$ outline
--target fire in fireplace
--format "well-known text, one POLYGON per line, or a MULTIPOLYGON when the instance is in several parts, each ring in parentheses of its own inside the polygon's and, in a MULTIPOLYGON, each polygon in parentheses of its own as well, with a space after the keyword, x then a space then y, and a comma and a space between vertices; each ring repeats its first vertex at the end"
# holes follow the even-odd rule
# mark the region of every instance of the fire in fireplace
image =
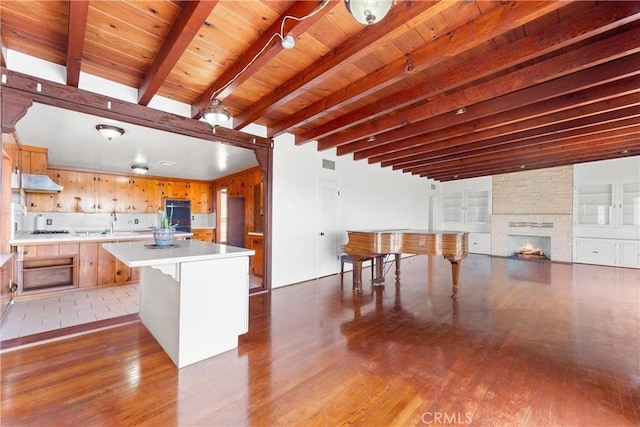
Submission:
POLYGON ((550 260, 550 237, 539 236, 508 235, 508 256, 520 259, 543 260, 550 260))
POLYGON ((541 248, 535 246, 531 243, 527 243, 513 253, 513 256, 519 258, 538 258, 547 259, 547 257, 541 248))

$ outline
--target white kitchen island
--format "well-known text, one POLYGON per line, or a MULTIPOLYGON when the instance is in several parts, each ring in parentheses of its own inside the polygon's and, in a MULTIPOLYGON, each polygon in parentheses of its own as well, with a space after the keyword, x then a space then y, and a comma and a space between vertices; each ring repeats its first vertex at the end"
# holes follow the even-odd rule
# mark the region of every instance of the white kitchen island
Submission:
POLYGON ((104 243, 103 248, 129 267, 140 267, 139 314, 142 322, 160 344, 179 369, 237 347, 238 336, 248 332, 249 265, 249 256, 254 255, 253 250, 195 240, 178 240, 173 247, 155 248, 152 241, 104 243))

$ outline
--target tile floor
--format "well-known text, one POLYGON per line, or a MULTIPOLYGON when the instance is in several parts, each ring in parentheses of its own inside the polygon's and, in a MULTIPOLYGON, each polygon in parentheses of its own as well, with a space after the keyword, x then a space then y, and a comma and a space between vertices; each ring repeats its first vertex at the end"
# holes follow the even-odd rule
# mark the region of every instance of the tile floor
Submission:
POLYGON ((62 295, 17 301, 5 312, 7 305, 2 307, 3 319, 0 331, 0 340, 4 341, 9 339, 18 338, 34 334, 131 314, 138 313, 138 284, 132 284, 98 289, 80 290, 62 295))

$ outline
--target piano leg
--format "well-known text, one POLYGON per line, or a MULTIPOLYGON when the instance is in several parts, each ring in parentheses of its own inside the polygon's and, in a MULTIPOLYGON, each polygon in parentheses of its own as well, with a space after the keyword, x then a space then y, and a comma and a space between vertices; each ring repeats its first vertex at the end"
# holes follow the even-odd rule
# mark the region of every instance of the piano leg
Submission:
POLYGON ((452 293, 451 298, 453 299, 457 299, 458 284, 459 274, 460 265, 459 264, 459 260, 449 259, 451 263, 452 269, 452 277, 453 281, 452 288, 452 293))
POLYGON ((400 253, 396 253, 395 256, 395 264, 396 270, 395 268, 396 281, 398 282, 400 281, 401 267, 401 255, 400 253))
POLYGON ((362 293, 362 258, 354 256, 353 259, 353 285, 357 293, 362 293))
POLYGON ((379 256, 374 256, 372 263, 373 263, 375 259, 375 275, 374 282, 375 284, 379 284, 384 283, 385 279, 384 274, 384 255, 377 255, 379 256))

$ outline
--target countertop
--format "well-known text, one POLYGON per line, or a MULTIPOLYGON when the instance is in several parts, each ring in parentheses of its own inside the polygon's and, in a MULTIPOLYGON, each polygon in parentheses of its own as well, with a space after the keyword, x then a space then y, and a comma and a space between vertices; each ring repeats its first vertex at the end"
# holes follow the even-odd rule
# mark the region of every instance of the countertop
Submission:
MULTIPOLYGON (((148 240, 153 239, 153 232, 149 229, 138 229, 140 230, 115 231, 113 234, 109 233, 103 234, 100 232, 74 232, 55 234, 33 234, 29 231, 20 232, 16 232, 14 239, 9 239, 9 245, 14 246, 33 244, 48 244, 78 242, 99 242, 112 241, 135 240, 148 240)), ((192 237, 194 233, 176 232, 174 236, 178 239, 188 237, 192 237)))
POLYGON ((125 242, 105 243, 102 245, 104 249, 113 255, 129 267, 157 266, 158 265, 226 258, 230 258, 242 256, 251 256, 255 254, 253 250, 225 245, 212 243, 196 240, 183 240, 175 242, 175 246, 164 248, 155 248, 149 247, 154 242, 125 242))

